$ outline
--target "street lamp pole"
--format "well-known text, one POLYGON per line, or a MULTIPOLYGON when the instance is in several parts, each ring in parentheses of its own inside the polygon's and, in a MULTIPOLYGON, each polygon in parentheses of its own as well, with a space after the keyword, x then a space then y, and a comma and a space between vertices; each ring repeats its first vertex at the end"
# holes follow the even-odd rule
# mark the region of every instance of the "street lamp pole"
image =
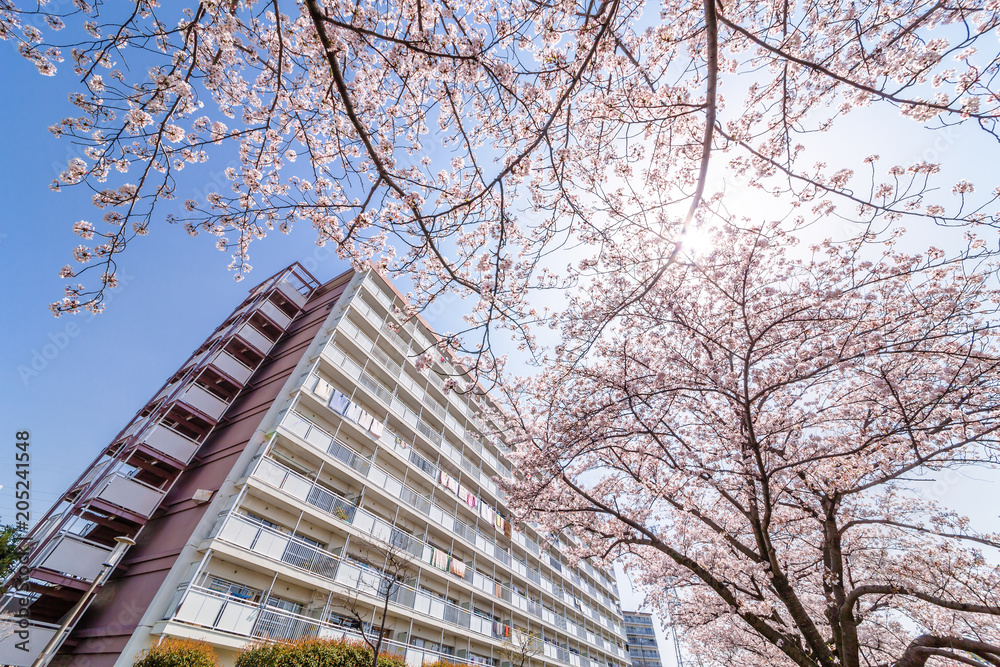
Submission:
POLYGON ((129 537, 120 536, 115 538, 116 544, 110 553, 107 561, 103 564, 102 569, 82 597, 66 616, 63 622, 32 664, 32 667, 46 667, 51 660, 69 632, 83 612, 89 605, 97 588, 103 584, 117 566, 128 549, 136 543, 129 537))

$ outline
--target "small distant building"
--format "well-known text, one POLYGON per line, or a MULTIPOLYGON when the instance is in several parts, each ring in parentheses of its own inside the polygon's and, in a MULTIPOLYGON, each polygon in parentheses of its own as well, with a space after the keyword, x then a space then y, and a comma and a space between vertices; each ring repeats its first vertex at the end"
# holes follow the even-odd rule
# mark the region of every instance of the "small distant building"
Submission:
POLYGON ((625 629, 631 661, 633 667, 663 667, 662 661, 655 634, 652 614, 644 612, 632 611, 623 611, 625 629))

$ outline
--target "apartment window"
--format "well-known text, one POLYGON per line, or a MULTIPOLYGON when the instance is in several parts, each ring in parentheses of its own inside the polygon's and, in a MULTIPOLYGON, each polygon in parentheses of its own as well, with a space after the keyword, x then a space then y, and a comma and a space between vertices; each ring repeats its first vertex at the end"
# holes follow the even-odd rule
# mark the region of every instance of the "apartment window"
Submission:
POLYGON ((255 602, 259 600, 262 591, 216 577, 211 577, 206 586, 209 590, 222 593, 226 595, 255 602))
POLYGON ((267 527, 280 531, 280 526, 272 522, 250 512, 245 512, 245 516, 250 519, 267 527))

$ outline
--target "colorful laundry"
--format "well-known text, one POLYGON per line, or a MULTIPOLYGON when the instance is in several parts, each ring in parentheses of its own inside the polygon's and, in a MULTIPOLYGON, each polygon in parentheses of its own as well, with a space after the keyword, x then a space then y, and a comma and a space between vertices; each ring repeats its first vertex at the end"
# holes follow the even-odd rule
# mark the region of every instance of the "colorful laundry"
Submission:
POLYGON ((466 574, 466 563, 458 558, 452 558, 450 567, 452 573, 459 577, 464 579, 466 574))
POLYGON ((432 565, 442 570, 447 571, 449 570, 450 558, 450 554, 442 549, 432 548, 431 560, 432 565))
POLYGON ((348 408, 352 405, 347 397, 337 390, 333 390, 328 402, 328 406, 335 412, 343 415, 348 408))

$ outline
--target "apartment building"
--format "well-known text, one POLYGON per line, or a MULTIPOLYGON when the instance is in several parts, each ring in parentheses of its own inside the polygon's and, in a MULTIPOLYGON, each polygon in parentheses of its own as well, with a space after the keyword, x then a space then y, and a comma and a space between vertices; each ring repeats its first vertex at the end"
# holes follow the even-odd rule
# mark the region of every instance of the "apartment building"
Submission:
POLYGON ((305 637, 356 637, 359 629, 348 607, 378 605, 378 572, 364 556, 376 545, 391 545, 408 559, 405 581, 392 592, 386 633, 387 649, 403 656, 411 667, 436 660, 501 667, 504 644, 529 631, 541 640, 530 664, 557 667, 624 667, 629 659, 614 576, 585 562, 571 568, 561 553, 573 537, 563 535, 546 546, 532 526, 514 526, 496 479, 511 477, 506 447, 485 417, 483 399, 444 391, 444 379, 462 371, 441 355, 430 370, 417 371, 412 359, 430 347, 432 333, 424 322, 397 319, 405 301, 392 285, 373 272, 348 272, 322 285, 297 264, 261 283, 174 375, 31 532, 30 586, 6 598, 6 608, 28 604, 32 641, 29 651, 15 650, 11 639, 0 642, 0 664, 29 665, 100 572, 118 535, 137 541, 61 644, 54 663, 92 667, 130 665, 138 653, 166 636, 210 641, 228 666, 248 642, 305 637))
POLYGON ((632 667, 662 667, 662 662, 654 629, 652 613, 633 611, 624 611, 623 615, 629 653, 632 667))

